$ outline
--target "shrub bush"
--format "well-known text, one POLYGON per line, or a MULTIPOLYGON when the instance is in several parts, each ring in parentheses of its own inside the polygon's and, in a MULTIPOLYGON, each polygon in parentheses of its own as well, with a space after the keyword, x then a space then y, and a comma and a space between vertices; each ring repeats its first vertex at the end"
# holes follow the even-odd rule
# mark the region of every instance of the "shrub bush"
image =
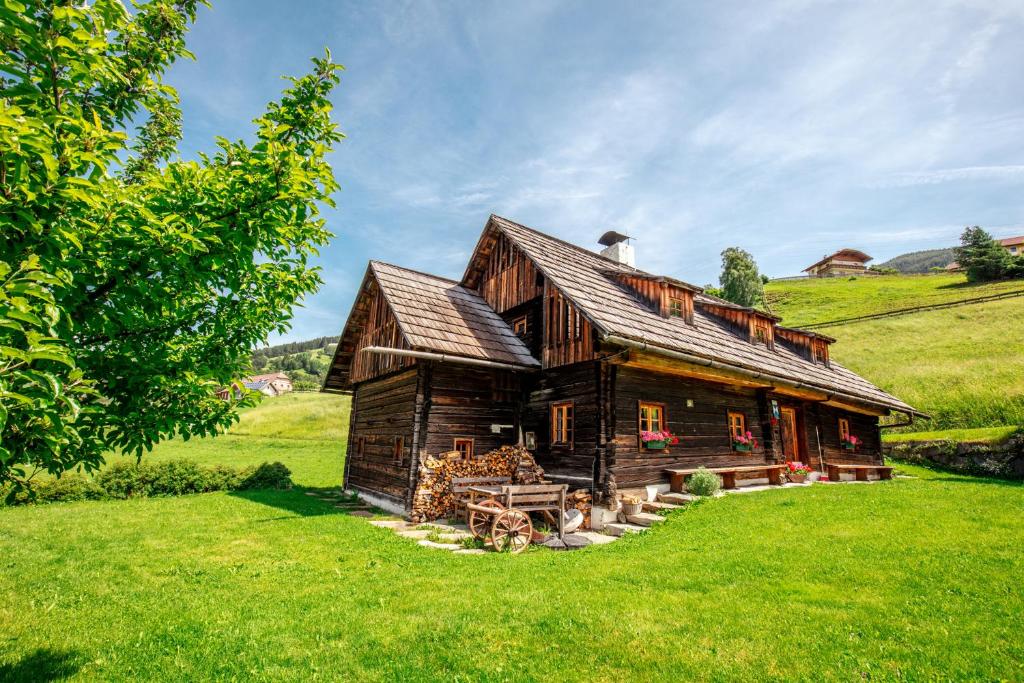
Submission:
POLYGON ((286 489, 291 488, 292 484, 290 477, 290 470, 281 462, 268 463, 264 462, 256 468, 246 468, 241 474, 241 480, 236 488, 241 489, 286 489))
POLYGON ((181 495, 206 492, 251 489, 286 489, 292 486, 289 469, 280 462, 265 463, 240 470, 222 465, 207 467, 188 460, 170 460, 161 462, 140 464, 125 462, 114 463, 92 478, 75 474, 67 474, 58 479, 40 481, 33 486, 34 498, 27 492, 19 492, 7 498, 7 504, 16 505, 29 503, 104 499, 108 498, 123 499, 136 497, 181 495))
POLYGON ((66 473, 60 477, 52 479, 39 481, 33 484, 31 493, 23 490, 15 493, 5 501, 10 505, 18 505, 32 503, 59 502, 68 502, 86 500, 99 500, 107 498, 106 492, 92 478, 74 473, 66 473))
POLYGON ((712 496, 720 489, 721 483, 718 475, 701 466, 695 473, 691 475, 687 481, 687 489, 691 494, 699 496, 712 496))

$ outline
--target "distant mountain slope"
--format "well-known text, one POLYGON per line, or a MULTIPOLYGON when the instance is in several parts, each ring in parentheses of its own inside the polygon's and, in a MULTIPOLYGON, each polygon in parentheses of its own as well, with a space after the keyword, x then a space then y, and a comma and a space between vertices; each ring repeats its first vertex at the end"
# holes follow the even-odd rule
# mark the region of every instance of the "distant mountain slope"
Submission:
POLYGON ((956 260, 955 248, 936 249, 913 252, 899 255, 877 266, 881 268, 891 268, 905 274, 922 274, 931 272, 932 268, 938 267, 943 268, 950 263, 956 260))
POLYGON ((254 370, 261 373, 283 371, 288 374, 297 390, 318 390, 321 386, 339 337, 320 337, 311 340, 287 343, 255 350, 252 357, 254 370))

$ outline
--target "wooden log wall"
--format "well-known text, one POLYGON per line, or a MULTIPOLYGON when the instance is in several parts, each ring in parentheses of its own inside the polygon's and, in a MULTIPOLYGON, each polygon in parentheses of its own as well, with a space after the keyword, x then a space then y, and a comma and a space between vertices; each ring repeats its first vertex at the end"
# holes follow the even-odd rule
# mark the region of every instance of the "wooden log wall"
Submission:
POLYGON ((544 369, 594 359, 594 332, 590 323, 568 299, 564 297, 556 287, 546 284, 544 298, 544 343, 542 362, 544 369))
POLYGON ((799 331, 790 329, 776 328, 775 335, 788 343, 790 347, 812 362, 816 362, 815 351, 826 365, 829 363, 829 342, 816 336, 799 331))
POLYGON ((544 279, 530 259, 503 234, 498 234, 486 259, 479 289, 481 295, 494 310, 500 314, 512 308, 543 295, 543 287, 544 279))
POLYGON ((519 306, 509 309, 501 315, 511 328, 518 319, 525 319, 526 325, 526 333, 521 337, 532 355, 536 358, 540 358, 542 354, 543 338, 543 326, 544 301, 543 297, 538 297, 519 306))
POLYGON ((407 500, 409 488, 409 469, 415 441, 414 426, 418 388, 418 371, 413 369, 397 375, 358 385, 353 393, 349 448, 346 465, 347 475, 345 484, 389 496, 402 505, 407 500), (403 439, 402 462, 395 460, 395 438, 403 439))
POLYGON ((576 476, 592 477, 599 447, 603 445, 601 422, 601 407, 598 395, 598 373, 600 369, 597 363, 583 363, 553 369, 540 376, 527 396, 523 419, 523 430, 535 433, 537 445, 534 455, 535 459, 548 473, 576 476), (551 403, 573 400, 573 447, 551 445, 551 424, 550 409, 551 403))
POLYGON ((479 456, 504 445, 518 444, 518 414, 521 403, 520 374, 501 370, 495 370, 452 364, 430 363, 429 401, 425 401, 422 422, 424 426, 423 448, 428 455, 436 455, 453 450, 454 438, 470 438, 474 440, 474 453, 479 456), (493 433, 491 425, 508 425, 499 433, 493 433))
POLYGON ((614 460, 607 465, 619 489, 667 482, 663 469, 671 467, 717 467, 751 465, 774 461, 770 453, 766 458, 762 428, 764 421, 756 394, 751 390, 692 379, 668 376, 623 365, 614 367, 614 407, 615 423, 614 460), (642 448, 639 442, 638 405, 641 401, 664 404, 668 429, 680 438, 680 444, 661 451, 651 451, 642 448), (753 453, 741 453, 732 450, 727 414, 731 410, 745 414, 747 429, 762 443, 753 453), (693 401, 693 407, 687 407, 687 400, 693 401))
POLYGON ((378 346, 403 349, 408 348, 403 338, 396 319, 379 288, 375 286, 369 307, 367 324, 355 348, 351 368, 351 382, 355 383, 378 377, 414 365, 415 359, 387 354, 363 353, 363 348, 370 346, 378 346))

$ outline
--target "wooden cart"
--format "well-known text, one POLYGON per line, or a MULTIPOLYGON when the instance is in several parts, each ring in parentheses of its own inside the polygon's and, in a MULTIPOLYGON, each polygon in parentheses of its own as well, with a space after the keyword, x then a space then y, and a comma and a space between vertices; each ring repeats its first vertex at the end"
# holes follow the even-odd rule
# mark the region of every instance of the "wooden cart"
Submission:
POLYGON ((471 533, 478 539, 489 537, 493 547, 498 551, 522 552, 532 543, 533 527, 529 512, 543 512, 557 522, 559 538, 563 538, 563 522, 567 484, 539 484, 535 485, 470 486, 469 490, 482 495, 483 499, 467 503, 468 523, 471 533))

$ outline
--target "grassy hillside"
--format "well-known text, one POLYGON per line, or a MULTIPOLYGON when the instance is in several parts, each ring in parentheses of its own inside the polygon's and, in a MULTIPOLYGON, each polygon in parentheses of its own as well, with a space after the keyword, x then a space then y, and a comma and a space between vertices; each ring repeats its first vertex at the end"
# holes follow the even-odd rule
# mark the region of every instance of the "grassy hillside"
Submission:
MULTIPOLYGON (((918 429, 939 430, 1024 425, 1024 299, 1005 300, 830 327, 822 331, 838 339, 832 350, 835 359, 936 418, 914 426, 918 429)), ((1024 288, 1024 280, 976 286, 965 285, 963 275, 939 275, 793 281, 771 283, 768 288, 776 303, 772 308, 784 317, 784 322, 791 325, 876 312, 1024 288)))
POLYGON ((864 276, 850 279, 844 278, 810 279, 771 282, 765 285, 765 293, 772 311, 783 318, 785 325, 798 326, 918 306, 941 303, 1011 291, 1024 290, 1024 280, 979 284, 967 283, 964 274, 939 274, 915 276, 864 276))
POLYGON ((148 460, 189 459, 205 464, 221 464, 239 467, 270 461, 281 461, 292 470, 294 482, 302 485, 320 487, 341 485, 344 443, 347 436, 350 398, 341 396, 316 393, 292 393, 265 399, 257 406, 243 411, 240 421, 225 434, 217 437, 184 441, 177 439, 160 444, 143 457, 148 460))
POLYGON ((922 478, 877 484, 783 489, 708 501, 676 514, 647 535, 571 553, 537 550, 521 555, 460 556, 426 549, 295 490, 62 504, 0 510, 0 680, 256 680, 465 681, 830 680, 1020 680, 1024 675, 1024 598, 1017 579, 1024 571, 1024 486, 913 470, 922 478))

